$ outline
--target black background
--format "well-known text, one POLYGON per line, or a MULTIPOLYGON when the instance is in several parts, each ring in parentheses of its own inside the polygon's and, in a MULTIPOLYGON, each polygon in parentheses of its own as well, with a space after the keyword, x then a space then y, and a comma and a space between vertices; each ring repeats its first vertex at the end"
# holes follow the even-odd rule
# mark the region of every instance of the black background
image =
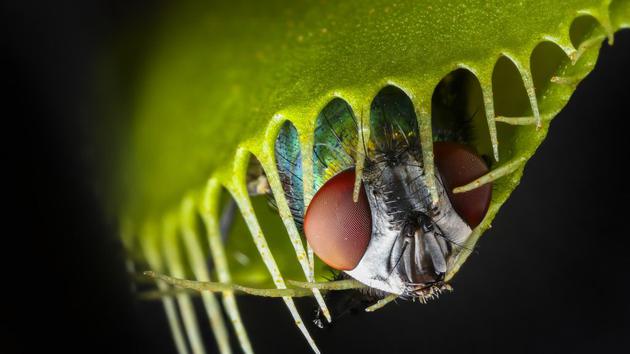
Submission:
MULTIPOLYGON (((478 253, 472 256, 453 282, 456 291, 426 305, 399 302, 376 313, 346 318, 329 331, 311 329, 324 353, 531 352, 605 352, 630 346, 630 275, 627 195, 629 151, 627 121, 630 117, 630 30, 617 33, 615 46, 605 45, 595 70, 581 84, 562 113, 553 122, 547 139, 527 166, 524 178, 479 244, 478 253)), ((10 166, 3 173, 12 178, 4 185, 10 196, 8 211, 3 213, 2 252, 2 293, 9 298, 2 301, 0 353, 37 353, 47 351, 70 353, 174 353, 160 303, 138 303, 131 295, 113 220, 104 218, 90 142, 85 132, 92 128, 96 117, 90 70, 125 22, 138 20, 139 26, 155 5, 140 1, 55 1, 38 3, 3 4, 4 73, 2 83, 9 93, 3 95, 4 155, 10 166)), ((280 300, 240 298, 241 312, 257 353, 308 353, 308 348, 280 300)), ((310 301, 299 301, 305 318, 313 306, 310 301)), ((207 334, 209 353, 216 348, 207 334)))

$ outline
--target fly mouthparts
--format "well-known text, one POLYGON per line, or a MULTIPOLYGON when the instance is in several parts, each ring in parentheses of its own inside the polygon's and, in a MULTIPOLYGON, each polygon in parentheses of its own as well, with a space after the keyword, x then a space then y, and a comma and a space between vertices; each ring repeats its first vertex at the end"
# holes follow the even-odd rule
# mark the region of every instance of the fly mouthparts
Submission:
POLYGON ((453 292, 453 287, 449 284, 442 282, 438 282, 430 285, 417 288, 412 290, 412 302, 417 300, 425 305, 429 300, 437 299, 442 293, 447 292, 453 292))

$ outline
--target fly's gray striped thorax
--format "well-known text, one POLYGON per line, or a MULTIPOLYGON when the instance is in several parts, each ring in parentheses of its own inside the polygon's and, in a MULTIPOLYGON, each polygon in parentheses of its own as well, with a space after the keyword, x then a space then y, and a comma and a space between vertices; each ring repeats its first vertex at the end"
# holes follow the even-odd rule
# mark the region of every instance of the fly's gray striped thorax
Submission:
POLYGON ((395 221, 408 214, 415 212, 427 213, 430 205, 430 193, 427 187, 426 179, 422 165, 421 159, 417 159, 413 154, 406 152, 396 157, 394 162, 391 157, 385 155, 380 159, 384 162, 376 163, 368 160, 364 171, 363 182, 368 193, 376 203, 374 205, 395 221))

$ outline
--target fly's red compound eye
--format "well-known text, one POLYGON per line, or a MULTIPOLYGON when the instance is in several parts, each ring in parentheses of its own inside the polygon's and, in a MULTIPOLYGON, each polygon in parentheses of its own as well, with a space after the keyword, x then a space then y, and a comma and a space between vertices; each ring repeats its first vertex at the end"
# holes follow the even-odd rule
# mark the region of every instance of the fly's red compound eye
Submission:
POLYGON ((348 170, 338 174, 325 183, 314 196, 306 212, 304 220, 304 230, 307 240, 319 258, 334 269, 341 270, 350 270, 356 267, 366 250, 371 237, 372 227, 371 213, 365 190, 362 185, 357 204, 352 200, 355 177, 354 170, 348 170))
POLYGON ((453 194, 452 190, 457 187, 464 185, 480 177, 488 172, 488 168, 484 160, 466 146, 461 144, 450 142, 436 142, 434 145, 435 164, 442 178, 446 188, 452 205, 463 220, 472 228, 476 227, 483 219, 488 210, 490 203, 492 191, 492 184, 489 183, 468 192, 453 194))

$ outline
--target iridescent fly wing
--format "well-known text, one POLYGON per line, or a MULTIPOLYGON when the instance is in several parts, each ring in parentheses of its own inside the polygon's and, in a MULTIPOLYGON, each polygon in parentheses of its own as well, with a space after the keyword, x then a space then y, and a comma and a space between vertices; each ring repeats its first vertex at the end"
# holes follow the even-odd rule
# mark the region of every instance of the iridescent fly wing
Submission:
POLYGON ((418 127, 416 116, 412 102, 397 88, 393 86, 388 86, 382 90, 375 98, 372 104, 370 117, 371 131, 370 142, 373 144, 377 154, 380 151, 386 151, 397 150, 395 144, 404 144, 403 149, 409 150, 420 151, 418 127))
POLYGON ((296 222, 297 226, 301 228, 305 211, 303 193, 302 166, 302 162, 298 134, 294 126, 286 121, 281 128, 276 140, 275 149, 276 164, 285 195, 293 218, 296 222))
POLYGON ((326 181, 336 174, 346 169, 354 167, 355 163, 355 150, 357 145, 358 127, 356 119, 347 103, 340 99, 335 99, 326 106, 319 115, 316 124, 313 155, 314 167, 314 182, 313 189, 316 193, 326 181))

